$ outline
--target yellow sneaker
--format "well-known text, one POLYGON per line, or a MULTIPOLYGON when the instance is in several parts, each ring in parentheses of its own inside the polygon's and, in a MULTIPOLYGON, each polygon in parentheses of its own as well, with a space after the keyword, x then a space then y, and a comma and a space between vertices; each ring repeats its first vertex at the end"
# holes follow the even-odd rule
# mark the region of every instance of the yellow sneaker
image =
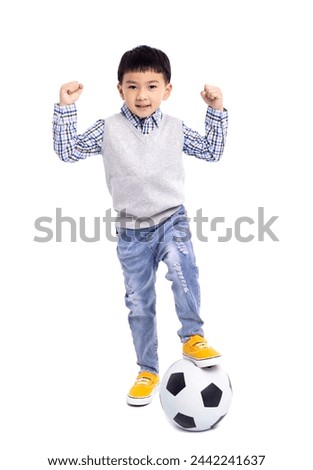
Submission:
POLYGON ((131 388, 127 396, 127 401, 128 405, 141 406, 149 404, 152 400, 154 393, 157 391, 159 383, 159 377, 158 375, 148 371, 144 371, 139 373, 134 384, 131 388))
POLYGON ((199 335, 195 335, 190 337, 190 339, 183 344, 183 357, 191 361, 195 364, 200 367, 209 367, 215 365, 217 365, 220 361, 221 354, 208 345, 206 339, 199 335))

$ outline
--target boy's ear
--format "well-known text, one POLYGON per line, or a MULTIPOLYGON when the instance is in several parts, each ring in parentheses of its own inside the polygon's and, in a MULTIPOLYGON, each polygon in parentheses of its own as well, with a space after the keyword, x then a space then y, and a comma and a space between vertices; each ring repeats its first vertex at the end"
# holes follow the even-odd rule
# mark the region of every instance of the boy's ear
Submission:
POLYGON ((117 85, 117 88, 122 99, 124 100, 124 95, 121 84, 119 82, 117 85))
POLYGON ((163 100, 167 100, 169 97, 171 93, 172 89, 172 84, 170 83, 168 83, 165 88, 165 94, 164 92, 163 100))

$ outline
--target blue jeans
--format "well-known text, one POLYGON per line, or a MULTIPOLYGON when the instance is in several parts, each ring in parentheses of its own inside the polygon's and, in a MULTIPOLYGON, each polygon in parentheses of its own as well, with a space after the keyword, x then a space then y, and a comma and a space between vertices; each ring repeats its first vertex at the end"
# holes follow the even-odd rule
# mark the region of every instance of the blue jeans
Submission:
POLYGON ((196 265, 187 215, 184 206, 180 206, 178 210, 168 219, 156 226, 140 229, 117 228, 118 239, 117 252, 123 271, 126 292, 125 303, 129 310, 129 323, 140 370, 147 370, 158 374, 158 363, 156 317, 156 294, 155 290, 156 272, 160 261, 166 262, 168 270, 166 278, 171 281, 177 315, 181 325, 178 334, 182 342, 186 341, 192 335, 198 334, 203 336, 202 323, 199 312, 200 302, 200 290, 198 280, 198 269, 196 265))

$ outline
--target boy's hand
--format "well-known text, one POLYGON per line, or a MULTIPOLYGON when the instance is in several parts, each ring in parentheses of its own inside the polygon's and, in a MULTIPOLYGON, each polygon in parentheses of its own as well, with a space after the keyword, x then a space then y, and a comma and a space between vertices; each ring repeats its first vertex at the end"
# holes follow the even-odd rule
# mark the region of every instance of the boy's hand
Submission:
POLYGON ((223 99, 221 91, 219 88, 208 84, 204 85, 204 89, 201 93, 201 95, 206 104, 211 107, 218 110, 223 111, 223 99))
POLYGON ((59 103, 61 107, 62 106, 73 104, 79 97, 83 89, 83 85, 77 82, 78 81, 74 81, 66 84, 63 84, 60 89, 60 99, 59 103))

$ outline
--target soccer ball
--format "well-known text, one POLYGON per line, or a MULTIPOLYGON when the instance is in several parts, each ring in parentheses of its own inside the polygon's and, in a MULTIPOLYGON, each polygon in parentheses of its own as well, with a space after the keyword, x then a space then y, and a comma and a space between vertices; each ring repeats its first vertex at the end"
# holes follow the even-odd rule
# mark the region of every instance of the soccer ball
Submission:
POLYGON ((227 413, 231 404, 232 394, 232 387, 228 376, 221 367, 217 365, 212 367, 200 368, 188 360, 182 359, 170 366, 164 375, 160 385, 160 399, 162 407, 166 415, 179 427, 189 431, 201 431, 210 429, 222 420, 227 413))

